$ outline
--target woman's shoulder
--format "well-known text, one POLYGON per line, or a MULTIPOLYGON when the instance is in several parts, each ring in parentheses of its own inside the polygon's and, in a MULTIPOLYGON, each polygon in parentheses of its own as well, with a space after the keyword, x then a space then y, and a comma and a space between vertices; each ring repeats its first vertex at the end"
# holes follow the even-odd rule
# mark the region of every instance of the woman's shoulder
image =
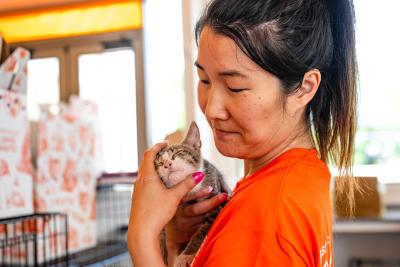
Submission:
POLYGON ((325 163, 319 159, 317 151, 314 149, 302 149, 296 148, 286 152, 267 165, 262 168, 249 178, 246 178, 237 184, 236 191, 246 188, 249 194, 255 194, 259 193, 263 194, 267 191, 282 191, 281 194, 288 190, 292 193, 293 190, 301 193, 308 189, 311 189, 317 187, 324 187, 329 186, 331 177, 329 169, 325 163))
POLYGON ((284 184, 282 186, 282 197, 287 200, 289 199, 298 202, 302 200, 308 203, 312 203, 311 198, 315 200, 322 197, 325 201, 329 197, 330 193, 331 175, 329 169, 325 163, 319 159, 317 152, 315 151, 308 153, 303 157, 296 160, 292 160, 288 165, 288 167, 282 170, 282 180, 284 184))

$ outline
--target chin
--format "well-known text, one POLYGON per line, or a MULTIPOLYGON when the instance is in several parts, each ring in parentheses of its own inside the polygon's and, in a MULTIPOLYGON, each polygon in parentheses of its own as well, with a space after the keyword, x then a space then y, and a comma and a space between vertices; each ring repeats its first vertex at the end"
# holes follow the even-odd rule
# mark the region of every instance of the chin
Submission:
POLYGON ((243 153, 241 153, 238 149, 239 146, 232 143, 223 143, 216 141, 215 144, 218 151, 223 155, 227 157, 236 158, 243 158, 243 153))

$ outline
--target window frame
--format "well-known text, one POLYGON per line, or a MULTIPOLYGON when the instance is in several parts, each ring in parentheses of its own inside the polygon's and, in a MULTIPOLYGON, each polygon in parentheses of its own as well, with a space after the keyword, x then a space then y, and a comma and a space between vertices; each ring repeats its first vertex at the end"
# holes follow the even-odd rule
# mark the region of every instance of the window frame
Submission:
POLYGON ((142 30, 129 30, 102 34, 98 34, 75 37, 16 43, 10 45, 11 49, 18 47, 23 47, 31 51, 31 58, 58 57, 60 65, 60 101, 64 102, 68 102, 70 95, 79 95, 79 76, 78 63, 79 55, 85 53, 99 53, 107 50, 107 44, 113 43, 118 45, 118 42, 129 45, 135 52, 135 70, 136 86, 137 142, 138 164, 148 146, 145 99, 143 44, 143 35, 142 30))

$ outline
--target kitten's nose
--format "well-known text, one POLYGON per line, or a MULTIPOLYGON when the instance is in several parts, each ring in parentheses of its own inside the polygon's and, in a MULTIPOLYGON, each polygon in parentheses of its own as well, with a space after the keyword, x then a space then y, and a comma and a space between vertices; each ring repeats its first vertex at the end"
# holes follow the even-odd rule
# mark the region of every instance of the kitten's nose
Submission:
POLYGON ((164 168, 166 168, 166 169, 172 166, 172 162, 170 161, 166 162, 164 162, 164 168))

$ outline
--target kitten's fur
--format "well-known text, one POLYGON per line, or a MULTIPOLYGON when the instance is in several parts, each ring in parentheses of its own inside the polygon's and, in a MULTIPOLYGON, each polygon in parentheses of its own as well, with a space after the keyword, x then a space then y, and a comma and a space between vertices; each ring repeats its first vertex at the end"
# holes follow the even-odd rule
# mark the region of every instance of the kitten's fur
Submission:
MULTIPOLYGON (((182 143, 178 144, 170 145, 165 148, 158 153, 154 162, 155 167, 158 174, 164 183, 168 188, 172 187, 182 181, 189 175, 197 171, 202 171, 205 175, 202 181, 192 189, 189 194, 206 187, 210 185, 213 189, 210 197, 222 192, 226 192, 230 196, 231 190, 225 182, 220 172, 210 163, 206 160, 202 159, 200 150, 201 146, 200 135, 199 130, 195 122, 192 122, 185 138, 182 143)), ((180 253, 173 266, 186 266, 190 265, 193 259, 212 224, 222 207, 222 205, 206 215, 206 219, 189 241, 184 249, 180 253)), ((167 262, 165 239, 165 232, 163 231, 161 235, 161 245, 165 262, 167 262)))

